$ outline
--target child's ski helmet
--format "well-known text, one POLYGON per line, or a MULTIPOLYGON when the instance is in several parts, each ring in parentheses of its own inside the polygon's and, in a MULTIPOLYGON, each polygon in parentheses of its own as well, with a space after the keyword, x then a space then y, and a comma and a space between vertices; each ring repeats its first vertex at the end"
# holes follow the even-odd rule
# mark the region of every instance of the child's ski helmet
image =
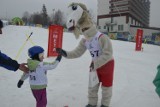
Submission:
POLYGON ((31 59, 32 58, 36 55, 44 52, 44 49, 42 47, 38 46, 34 46, 28 49, 28 55, 31 59))

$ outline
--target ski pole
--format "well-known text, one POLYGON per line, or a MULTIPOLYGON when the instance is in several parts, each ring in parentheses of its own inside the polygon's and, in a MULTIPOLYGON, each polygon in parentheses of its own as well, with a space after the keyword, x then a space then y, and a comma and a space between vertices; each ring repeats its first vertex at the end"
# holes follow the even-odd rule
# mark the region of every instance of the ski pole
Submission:
MULTIPOLYGON (((30 39, 28 39, 33 46, 36 44, 32 41, 31 37, 30 39)), ((29 37, 26 33, 26 37, 28 38, 29 37)))
POLYGON ((33 33, 32 31, 26 41, 28 41, 31 36, 33 33))
POLYGON ((17 54, 15 59, 17 60, 20 54, 24 48, 27 42, 33 33, 32 31, 26 40, 21 47, 18 52, 18 54, 17 54))

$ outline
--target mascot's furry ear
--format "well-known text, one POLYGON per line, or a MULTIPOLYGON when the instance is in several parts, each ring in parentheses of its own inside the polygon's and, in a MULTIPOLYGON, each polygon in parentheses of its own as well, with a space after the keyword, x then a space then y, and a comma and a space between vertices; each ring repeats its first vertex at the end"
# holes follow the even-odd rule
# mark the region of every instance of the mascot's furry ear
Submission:
POLYGON ((87 8, 84 4, 80 3, 77 4, 83 9, 83 13, 79 21, 78 22, 79 26, 80 25, 85 22, 85 20, 88 16, 88 12, 87 8))
POLYGON ((83 12, 82 16, 78 22, 79 25, 83 24, 85 21, 85 20, 88 16, 88 15, 87 11, 83 11, 83 12))

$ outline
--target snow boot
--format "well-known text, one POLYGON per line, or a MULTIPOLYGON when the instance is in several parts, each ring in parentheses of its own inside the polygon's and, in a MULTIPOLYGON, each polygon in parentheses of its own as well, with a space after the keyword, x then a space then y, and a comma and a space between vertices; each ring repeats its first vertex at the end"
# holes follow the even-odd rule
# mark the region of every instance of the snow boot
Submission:
POLYGON ((102 105, 99 107, 108 107, 110 106, 106 106, 102 105))
POLYGON ((84 107, 98 107, 95 105, 91 105, 89 104, 84 107))

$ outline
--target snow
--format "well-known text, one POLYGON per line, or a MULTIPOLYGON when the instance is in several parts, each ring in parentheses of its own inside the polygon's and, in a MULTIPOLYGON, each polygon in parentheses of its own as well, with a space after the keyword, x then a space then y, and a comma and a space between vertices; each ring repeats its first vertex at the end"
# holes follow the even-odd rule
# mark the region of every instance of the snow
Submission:
MULTIPOLYGON (((147 44, 143 44, 144 50, 143 52, 139 52, 135 51, 135 43, 131 42, 127 42, 115 40, 112 40, 115 62, 114 82, 113 89, 113 96, 111 102, 111 107, 160 107, 160 99, 155 92, 155 88, 152 82, 157 72, 156 66, 160 63, 160 47, 152 45, 147 44)), ((70 107, 84 107, 87 103, 87 94, 89 66, 91 59, 88 51, 82 57, 75 59, 67 59, 63 58, 57 68, 48 72, 48 84, 47 91, 48 103, 47 107, 64 107, 66 104, 70 107)), ((28 48, 34 45, 38 45, 42 46, 45 50, 45 61, 50 62, 55 60, 55 57, 51 57, 47 58, 48 40, 48 31, 47 29, 31 27, 21 26, 7 26, 2 29, 4 33, 0 37, 0 50, 8 55, 13 58, 17 57, 18 52, 20 53, 17 60, 21 63, 26 61, 28 57, 27 52, 28 48), (28 42, 25 44, 27 37, 26 35, 30 35, 31 31, 33 34, 28 42), (22 52, 18 50, 20 50, 23 46, 22 52)), ((23 85, 20 89, 16 86, 19 79, 22 74, 22 72, 18 70, 17 72, 12 72, 0 67, 0 93, 0 107, 35 107, 35 100, 31 92, 29 85, 28 80, 25 81, 23 85)), ((71 50, 75 48, 78 44, 80 39, 76 40, 72 33, 63 32, 63 49, 67 50, 71 50)), ((101 88, 99 91, 99 96, 98 107, 100 106, 101 92, 101 88)))

